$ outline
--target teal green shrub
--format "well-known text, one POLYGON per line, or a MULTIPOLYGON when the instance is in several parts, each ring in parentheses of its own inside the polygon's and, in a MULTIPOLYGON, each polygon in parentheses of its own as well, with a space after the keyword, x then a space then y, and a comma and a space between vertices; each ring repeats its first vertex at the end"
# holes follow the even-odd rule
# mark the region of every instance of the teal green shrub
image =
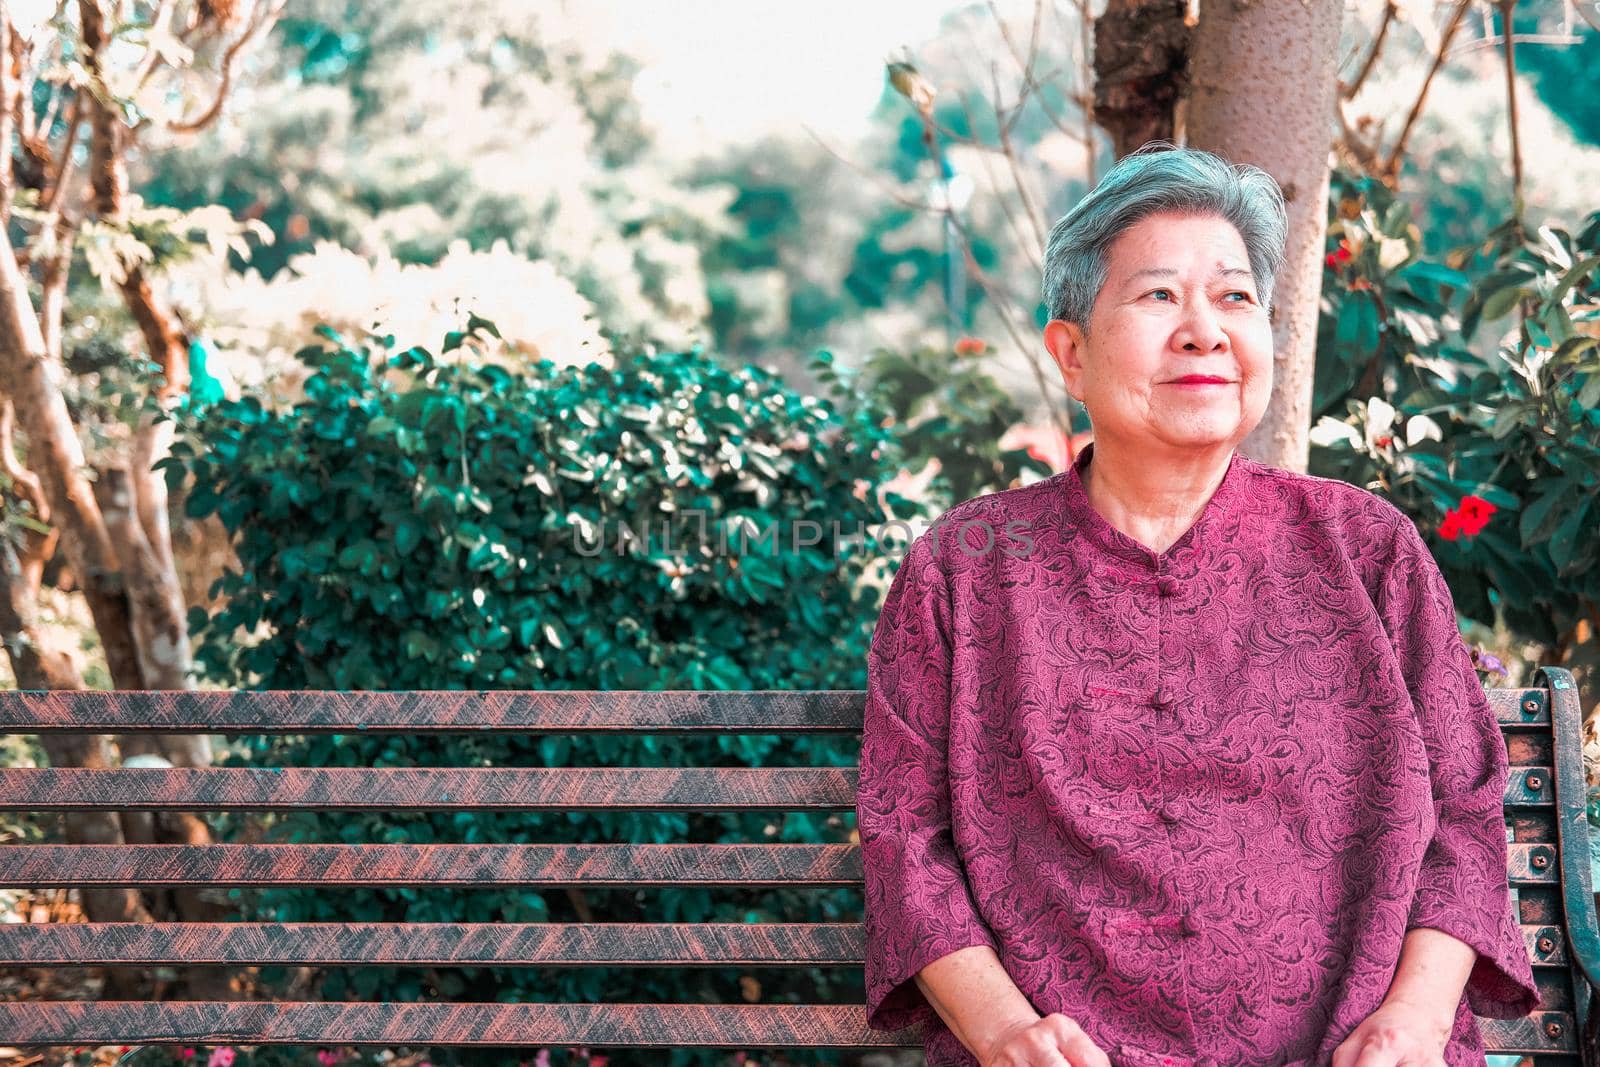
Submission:
MULTIPOLYGON (((898 447, 869 403, 797 395, 766 370, 725 367, 700 352, 641 355, 609 367, 501 366, 468 356, 467 334, 451 334, 438 357, 419 348, 389 355, 385 338, 355 344, 325 330, 332 343, 299 353, 313 371, 297 404, 272 408, 252 396, 185 411, 167 474, 174 487, 186 481, 189 515, 217 515, 233 535, 240 564, 215 584, 226 606, 191 616, 197 664, 206 679, 231 688, 374 690, 477 689, 859 689, 881 592, 860 577, 903 546, 878 542, 885 517, 872 492, 898 467, 898 447), (715 549, 747 522, 759 533, 792 519, 813 519, 826 531, 820 546, 797 546, 784 524, 776 541, 752 540, 742 555, 715 549), (864 524, 864 543, 833 550, 832 522, 845 538, 864 524), (630 551, 615 551, 622 524, 641 538, 630 551), (584 539, 587 530, 603 534, 603 552, 584 539)), ((250 892, 245 914, 280 921, 576 921, 589 911, 601 921, 857 921, 861 904, 856 890, 455 891, 309 888, 250 892)), ((318 735, 247 739, 235 761, 257 766, 855 766, 856 737, 424 736, 318 735)), ((849 842, 854 814, 295 813, 258 818, 252 830, 279 842, 849 842)), ((329 970, 320 992, 330 999, 674 1002, 823 1002, 861 997, 859 970, 380 969, 329 970)), ((610 1065, 725 1062, 727 1054, 613 1050, 610 1065)), ((439 1050, 434 1064, 516 1062, 526 1054, 439 1050)))
POLYGON ((827 353, 820 354, 818 377, 826 382, 842 381, 852 394, 867 398, 873 407, 893 413, 896 437, 908 469, 919 472, 929 460, 937 460, 940 468, 930 481, 926 495, 943 509, 976 496, 1005 489, 1020 480, 1025 470, 1040 478, 1052 473, 1047 465, 1030 457, 1026 449, 1002 449, 999 442, 1010 428, 1025 422, 1025 413, 993 376, 987 364, 987 346, 973 337, 963 339, 977 350, 972 355, 925 347, 906 350, 876 349, 857 369, 834 371, 827 353))
POLYGON ((1571 232, 1555 224, 1535 228, 1512 221, 1495 228, 1480 245, 1459 249, 1437 263, 1426 258, 1405 206, 1378 184, 1336 177, 1317 367, 1317 409, 1325 419, 1313 432, 1312 471, 1376 488, 1394 500, 1428 536, 1463 614, 1491 626, 1499 616, 1516 635, 1558 650, 1570 644, 1600 597, 1600 474, 1600 212, 1593 213, 1571 232), (1482 529, 1452 521, 1475 496, 1476 506, 1491 512, 1482 529))

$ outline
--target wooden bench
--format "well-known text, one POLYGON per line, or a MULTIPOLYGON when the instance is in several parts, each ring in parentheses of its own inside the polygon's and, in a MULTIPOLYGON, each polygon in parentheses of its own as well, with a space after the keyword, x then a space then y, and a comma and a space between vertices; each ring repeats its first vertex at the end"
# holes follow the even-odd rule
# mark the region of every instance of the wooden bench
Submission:
MULTIPOLYGON (((100 1001, 0 1003, 0 1043, 19 1046, 208 1043, 408 1046, 807 1048, 859 1049, 919 1045, 916 1034, 869 1031, 861 1004, 635 1004, 100 1001)), ((483 886, 591 887, 850 886, 862 878, 858 850, 852 844, 433 844, 10 845, 0 847, 0 886, 483 886)), ((16 924, 0 926, 0 966, 309 964, 328 967, 403 963, 468 966, 862 966, 864 940, 860 923, 792 924, 348 924, 16 924)), ((0 809, 32 811, 382 809, 852 811, 857 777, 853 768, 319 769, 0 769, 0 809)), ((436 733, 455 732, 860 733, 862 692, 488 692, 395 693, 31 692, 0 694, 0 730, 16 733, 436 733)), ((1543 668, 1539 688, 1491 690, 1512 766, 1504 805, 1510 835, 1508 875, 1547 1010, 1520 1020, 1480 1022, 1492 1053, 1533 1053, 1535 1065, 1595 1063, 1590 988, 1600 988, 1600 940, 1591 885, 1577 691, 1568 671, 1543 668)))

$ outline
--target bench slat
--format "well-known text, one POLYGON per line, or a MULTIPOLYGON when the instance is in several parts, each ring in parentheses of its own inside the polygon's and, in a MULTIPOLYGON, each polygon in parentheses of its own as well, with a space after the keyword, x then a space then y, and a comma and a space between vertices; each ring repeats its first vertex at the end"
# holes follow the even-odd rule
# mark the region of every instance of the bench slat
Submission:
MULTIPOLYGON (((683 884, 743 886, 848 886, 862 881, 859 846, 794 844, 400 844, 70 845, 0 845, 0 887, 119 886, 374 886, 378 885, 484 887, 518 886, 662 887, 683 884)), ((1508 847, 1508 879, 1513 886, 1557 883, 1555 845, 1510 843, 1508 847)))
POLYGON ((525 886, 660 887, 688 884, 758 887, 859 885, 863 878, 858 846, 798 844, 404 844, 63 845, 0 845, 0 887, 93 886, 374 886, 379 885, 481 887, 525 886))
POLYGON ((421 810, 470 809, 545 811, 580 810, 853 810, 859 773, 856 768, 356 768, 173 768, 95 769, 16 768, 0 770, 0 810, 67 811, 106 808, 116 810, 421 810))
POLYGON ((1511 1053, 1516 1054, 1578 1052, 1577 1026, 1574 1017, 1571 1013, 1541 1011, 1522 1018, 1507 1020, 1478 1017, 1477 1022, 1488 1054, 1511 1053))
MULTIPOLYGON (((686 965, 856 966, 864 963, 865 929, 858 923, 342 923, 162 923, 0 924, 0 964, 27 966, 140 965, 227 965, 312 964, 334 966, 390 964, 533 966, 686 965)), ((1536 968, 1566 968, 1565 937, 1557 927, 1524 924, 1520 930, 1536 968)))
POLYGON ((0 1003, 0 1031, 11 1046, 120 1043, 130 1033, 162 1035, 159 1040, 141 1039, 139 1043, 174 1044, 212 1043, 443 1046, 573 1046, 734 1048, 793 1047, 865 1048, 921 1045, 913 1030, 890 1033, 868 1030, 861 1005, 768 1005, 320 1002, 172 1002, 104 1001, 0 1003))
POLYGON ((1503 800, 1504 806, 1510 808, 1553 808, 1555 801, 1554 783, 1552 769, 1547 766, 1510 768, 1503 800))
POLYGON ((1567 944, 1564 932, 1558 927, 1539 924, 1522 924, 1520 926, 1532 966, 1566 967, 1568 963, 1567 944))
POLYGON ((644 732, 675 733, 759 733, 860 732, 865 698, 864 691, 428 691, 382 692, 300 691, 62 691, 0 692, 0 732, 143 733, 397 733, 510 732, 526 734, 644 732))
POLYGON ((1541 687, 1528 688, 1498 688, 1485 690, 1486 696, 1501 726, 1547 726, 1551 723, 1548 691, 1541 687))
POLYGON ((1507 863, 1508 879, 1512 886, 1554 884, 1560 882, 1555 843, 1511 843, 1507 845, 1508 851, 1507 863))
MULTIPOLYGON (((25 691, 0 693, 0 732, 145 733, 398 733, 511 732, 534 734, 600 732, 723 733, 860 732, 866 696, 862 690, 780 691, 505 691, 369 692, 313 691, 25 691)), ((1549 726, 1550 713, 1545 689, 1487 689, 1486 695, 1502 727, 1549 726)))
MULTIPOLYGON (((864 1008, 858 1005, 741 1005, 236 1002, 0 1002, 0 1031, 13 1046, 120 1043, 130 1033, 162 1035, 159 1039, 140 1038, 140 1044, 240 1043, 277 1045, 331 1043, 368 1046, 508 1046, 555 1045, 600 1047, 829 1048, 917 1047, 921 1043, 913 1029, 889 1033, 867 1029, 864 1008)), ((1576 1052, 1576 1026, 1570 1013, 1543 1012, 1515 1020, 1478 1019, 1479 1028, 1490 1053, 1576 1052)))
MULTIPOLYGON (((0 888, 75 886, 272 886, 276 885, 501 887, 518 886, 662 887, 683 884, 743 886, 844 886, 861 883, 859 846, 794 844, 400 844, 72 845, 0 845, 0 888)), ((1555 845, 1510 843, 1508 847, 1508 879, 1513 886, 1557 883, 1555 845)))
POLYGON ((533 923, 169 923, 0 924, 0 965, 81 966, 85 963, 127 965, 221 965, 314 964, 352 966, 379 964, 550 965, 861 965, 864 960, 864 931, 861 923, 533 923))
MULTIPOLYGON (((859 773, 855 768, 197 768, 0 768, 0 810, 51 811, 110 810, 509 810, 542 811, 593 810, 628 811, 665 810, 732 811, 854 810, 859 773)), ((1550 808, 1555 801, 1549 767, 1515 768, 1508 777, 1503 804, 1516 808, 1550 808)))

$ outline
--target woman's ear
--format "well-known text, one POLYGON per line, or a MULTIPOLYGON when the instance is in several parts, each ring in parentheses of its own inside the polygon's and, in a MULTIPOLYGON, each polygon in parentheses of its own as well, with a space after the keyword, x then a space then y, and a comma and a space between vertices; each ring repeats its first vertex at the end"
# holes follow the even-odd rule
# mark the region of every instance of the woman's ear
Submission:
POLYGON ((1084 356, 1086 349, 1086 336, 1079 324, 1061 319, 1055 319, 1046 324, 1044 331, 1045 344, 1057 365, 1069 394, 1081 403, 1084 398, 1084 356))

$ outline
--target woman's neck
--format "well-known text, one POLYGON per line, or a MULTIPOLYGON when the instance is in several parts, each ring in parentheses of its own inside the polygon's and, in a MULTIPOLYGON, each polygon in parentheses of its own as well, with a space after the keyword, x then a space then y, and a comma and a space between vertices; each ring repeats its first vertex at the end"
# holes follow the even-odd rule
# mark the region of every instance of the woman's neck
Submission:
POLYGON ((1155 462, 1146 454, 1127 455, 1115 448, 1109 453, 1102 452, 1102 443, 1096 442, 1089 462, 1079 473, 1089 504, 1114 528, 1158 553, 1165 551, 1193 526, 1227 474, 1233 448, 1198 450, 1177 460, 1155 462))

